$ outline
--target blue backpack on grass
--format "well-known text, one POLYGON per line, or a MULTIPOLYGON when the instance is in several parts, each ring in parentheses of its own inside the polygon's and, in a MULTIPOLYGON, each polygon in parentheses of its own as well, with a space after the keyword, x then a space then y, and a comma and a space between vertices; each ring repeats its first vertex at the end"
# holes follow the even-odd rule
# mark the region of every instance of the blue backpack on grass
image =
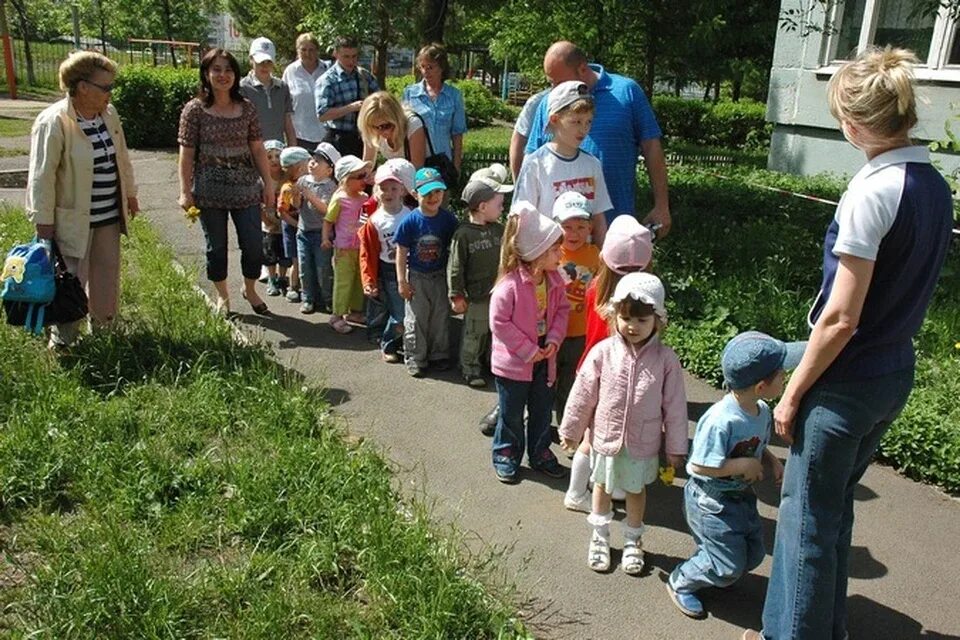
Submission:
POLYGON ((9 324, 21 326, 35 334, 40 334, 44 326, 44 316, 46 307, 54 298, 56 290, 55 274, 48 241, 39 241, 35 238, 31 243, 14 247, 7 255, 0 278, 0 294, 9 324))

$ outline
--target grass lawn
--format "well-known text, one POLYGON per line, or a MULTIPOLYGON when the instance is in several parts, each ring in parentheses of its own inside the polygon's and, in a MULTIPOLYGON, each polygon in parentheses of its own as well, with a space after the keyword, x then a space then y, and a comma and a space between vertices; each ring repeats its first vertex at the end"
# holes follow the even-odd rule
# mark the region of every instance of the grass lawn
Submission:
POLYGON ((14 157, 28 155, 30 150, 26 148, 16 147, 6 147, 2 145, 2 142, 0 142, 0 157, 14 157))
MULTIPOLYGON (((0 612, 0 636, 134 638, 527 638, 510 601, 511 591, 492 576, 497 563, 491 554, 470 555, 454 530, 434 526, 421 504, 402 501, 393 488, 389 465, 368 446, 346 442, 322 395, 273 362, 262 347, 237 345, 229 324, 216 318, 192 290, 193 276, 177 274, 169 253, 145 222, 137 220, 124 251, 123 323, 118 329, 89 336, 69 354, 56 358, 23 331, 0 324, 0 612)), ((5 250, 32 233, 20 210, 0 210, 0 246, 5 250)))
POLYGON ((13 137, 20 137, 29 135, 34 121, 25 119, 4 117, 0 116, 0 138, 13 137))
POLYGON ((510 140, 512 133, 512 128, 501 126, 491 126, 468 130, 464 137, 464 154, 479 153, 501 153, 505 155, 508 153, 510 140))

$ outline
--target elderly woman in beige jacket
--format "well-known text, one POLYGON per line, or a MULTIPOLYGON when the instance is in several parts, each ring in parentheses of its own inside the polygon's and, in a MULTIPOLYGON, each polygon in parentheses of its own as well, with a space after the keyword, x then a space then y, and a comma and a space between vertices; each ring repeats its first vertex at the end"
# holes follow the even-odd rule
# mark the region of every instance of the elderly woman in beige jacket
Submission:
MULTIPOLYGON (((120 267, 120 233, 127 233, 127 221, 138 213, 137 190, 121 123, 116 111, 109 102, 116 71, 115 63, 103 55, 92 52, 75 52, 62 63, 59 70, 60 86, 68 95, 41 112, 35 120, 32 130, 26 209, 40 239, 54 239, 63 254, 68 269, 84 283, 89 300, 90 321, 94 327, 110 324, 118 314, 120 267)), ((68 346, 77 338, 81 322, 55 326, 51 332, 51 346, 68 346)))

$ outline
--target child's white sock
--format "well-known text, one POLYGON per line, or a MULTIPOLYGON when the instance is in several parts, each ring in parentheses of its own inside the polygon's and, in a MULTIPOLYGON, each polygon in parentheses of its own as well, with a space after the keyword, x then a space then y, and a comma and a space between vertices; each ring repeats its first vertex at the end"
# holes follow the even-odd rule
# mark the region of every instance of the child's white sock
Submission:
POLYGON ((625 541, 639 541, 645 531, 645 527, 642 523, 639 527, 631 527, 624 522, 622 530, 623 536, 625 541))
POLYGON ((569 486, 567 494, 571 496, 578 497, 584 495, 587 491, 587 487, 591 473, 590 456, 578 450, 577 450, 571 462, 571 469, 569 486))
POLYGON ((610 540, 610 524, 614 517, 614 513, 612 510, 605 514, 591 513, 587 518, 588 525, 602 537, 606 540, 610 540))

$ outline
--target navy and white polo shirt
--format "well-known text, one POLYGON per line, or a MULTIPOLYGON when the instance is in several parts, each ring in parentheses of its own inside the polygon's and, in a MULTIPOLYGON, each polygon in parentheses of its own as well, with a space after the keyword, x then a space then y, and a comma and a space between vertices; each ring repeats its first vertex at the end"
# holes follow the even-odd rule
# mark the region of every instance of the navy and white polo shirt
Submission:
POLYGON ((824 277, 820 292, 807 318, 812 328, 822 312, 832 290, 841 253, 876 262, 856 333, 823 376, 828 381, 867 379, 914 367, 915 360, 912 339, 920 329, 949 246, 953 220, 950 188, 931 163, 927 147, 914 146, 895 149, 873 157, 851 180, 826 233, 823 258, 824 277))

